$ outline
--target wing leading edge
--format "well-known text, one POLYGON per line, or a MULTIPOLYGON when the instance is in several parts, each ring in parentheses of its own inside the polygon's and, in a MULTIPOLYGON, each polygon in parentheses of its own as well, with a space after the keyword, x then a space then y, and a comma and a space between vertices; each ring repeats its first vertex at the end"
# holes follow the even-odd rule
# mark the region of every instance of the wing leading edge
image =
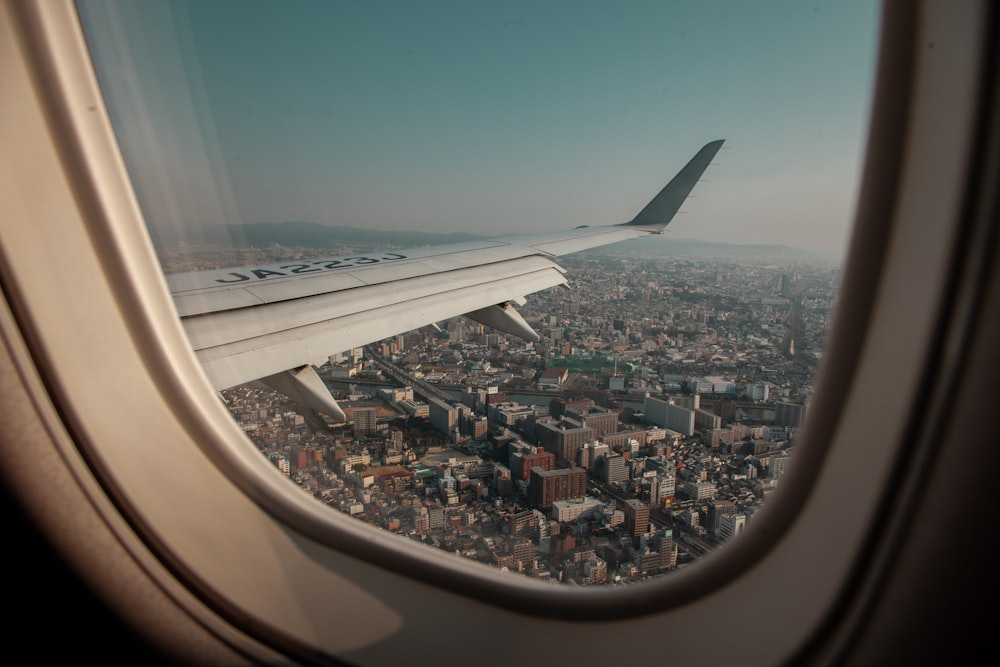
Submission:
POLYGON ((513 308, 512 302, 524 304, 526 295, 565 283, 564 272, 551 258, 642 236, 662 233, 723 144, 722 140, 707 143, 633 220, 621 224, 490 239, 484 241, 261 266, 168 275, 166 279, 188 337, 210 381, 217 390, 260 379, 309 410, 342 421, 346 418, 311 367, 325 362, 331 354, 363 345, 461 314, 495 329, 537 342, 538 336, 513 308))

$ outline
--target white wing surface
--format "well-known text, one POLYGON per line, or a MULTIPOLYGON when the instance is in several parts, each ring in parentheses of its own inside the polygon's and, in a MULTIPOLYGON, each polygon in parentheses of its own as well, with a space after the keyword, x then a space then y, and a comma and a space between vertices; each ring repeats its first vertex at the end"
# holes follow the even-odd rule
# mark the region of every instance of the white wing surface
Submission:
POLYGON ((528 294, 566 283, 563 270, 552 257, 651 234, 661 234, 722 145, 722 139, 706 144, 635 218, 627 223, 432 247, 229 269, 167 275, 166 279, 194 350, 216 390, 259 379, 282 385, 282 392, 292 393, 287 384, 291 381, 311 396, 296 398, 340 420, 343 413, 319 386, 308 367, 322 364, 331 355, 462 314, 502 331, 536 341, 538 337, 511 306, 511 302, 523 303, 528 294))

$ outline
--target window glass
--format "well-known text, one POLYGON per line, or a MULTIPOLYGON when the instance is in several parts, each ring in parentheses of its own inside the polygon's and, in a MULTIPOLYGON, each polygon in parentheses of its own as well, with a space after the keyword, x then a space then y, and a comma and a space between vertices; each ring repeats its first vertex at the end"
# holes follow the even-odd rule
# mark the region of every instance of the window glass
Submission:
POLYGON ((613 584, 667 574, 690 563, 749 526, 793 458, 833 309, 854 206, 870 96, 878 12, 875 3, 455 2, 118 2, 81 0, 78 6, 120 146, 164 272, 170 276, 216 270, 219 284, 331 269, 390 267, 404 249, 629 221, 703 144, 719 138, 727 142, 665 233, 560 257, 570 288, 534 292, 518 311, 541 339, 531 342, 461 316, 387 338, 327 349, 316 370, 345 419, 331 417, 278 383, 260 378, 220 389, 231 411, 268 463, 328 507, 414 541, 527 576, 582 585, 613 584))

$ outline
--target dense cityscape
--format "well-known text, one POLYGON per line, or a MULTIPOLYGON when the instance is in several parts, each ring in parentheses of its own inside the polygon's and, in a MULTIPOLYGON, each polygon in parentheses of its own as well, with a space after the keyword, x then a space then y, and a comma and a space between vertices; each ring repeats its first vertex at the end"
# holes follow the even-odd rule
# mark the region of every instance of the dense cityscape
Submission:
MULTIPOLYGON (((318 371, 348 418, 342 424, 303 409, 259 382, 222 392, 234 416, 268 462, 320 503, 410 540, 508 571, 546 581, 580 585, 629 583, 676 570, 725 543, 749 525, 792 462, 797 434, 806 413, 839 282, 839 270, 834 264, 749 257, 636 257, 609 249, 561 258, 570 286, 531 294, 520 312, 542 339, 533 344, 460 317, 357 349, 334 353, 318 371)), ((304 253, 274 245, 266 250, 216 252, 208 263, 180 253, 163 257, 165 267, 173 271, 301 258, 304 253)))

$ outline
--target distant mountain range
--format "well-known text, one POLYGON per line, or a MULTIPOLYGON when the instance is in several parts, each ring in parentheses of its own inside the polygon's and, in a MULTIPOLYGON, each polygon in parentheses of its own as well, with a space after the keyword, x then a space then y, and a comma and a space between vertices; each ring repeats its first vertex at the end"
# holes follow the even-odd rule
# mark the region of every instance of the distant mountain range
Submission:
POLYGON ((182 244, 231 248, 266 247, 275 243, 290 248, 325 249, 346 245, 415 247, 475 240, 483 237, 467 233, 455 233, 445 234, 418 232, 397 232, 357 228, 344 226, 330 226, 306 222, 281 222, 277 223, 219 224, 193 224, 159 227, 151 230, 150 234, 155 246, 162 248, 175 247, 182 244))
MULTIPOLYGON (((488 237, 462 232, 444 234, 413 231, 400 232, 357 228, 346 226, 331 226, 305 222, 281 222, 277 223, 221 224, 190 224, 155 228, 150 231, 154 244, 161 249, 186 245, 226 248, 263 248, 275 244, 291 248, 334 249, 344 246, 379 247, 415 247, 477 240, 488 237)), ((647 239, 638 239, 585 251, 592 254, 626 254, 630 256, 655 257, 669 256, 815 260, 835 260, 831 255, 780 245, 752 245, 712 242, 683 238, 673 238, 668 234, 652 243, 647 239)))

